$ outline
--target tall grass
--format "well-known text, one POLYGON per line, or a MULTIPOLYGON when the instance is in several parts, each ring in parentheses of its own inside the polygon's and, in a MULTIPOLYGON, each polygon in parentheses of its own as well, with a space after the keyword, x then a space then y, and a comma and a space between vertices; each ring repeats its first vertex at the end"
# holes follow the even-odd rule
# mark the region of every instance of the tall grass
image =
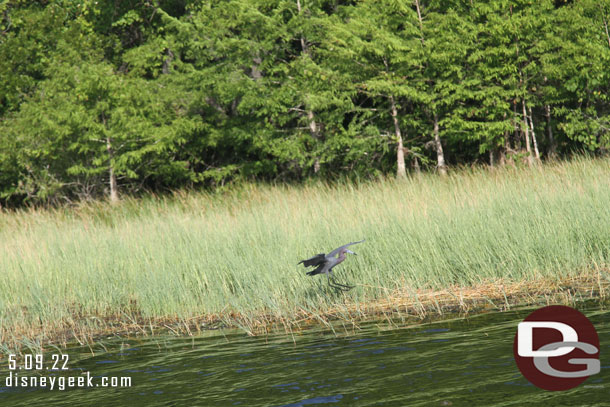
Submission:
POLYGON ((306 313, 315 319, 346 304, 363 311, 372 302, 388 299, 396 289, 414 293, 423 289, 441 289, 451 286, 466 287, 500 279, 507 281, 557 280, 610 264, 610 160, 580 159, 531 169, 461 170, 444 179, 434 175, 424 175, 402 182, 386 179, 368 183, 294 187, 246 185, 224 195, 186 192, 169 197, 126 200, 115 207, 104 203, 86 204, 79 208, 0 213, 0 342, 6 344, 18 339, 45 342, 61 328, 76 335, 87 327, 99 327, 108 319, 127 321, 187 320, 197 316, 213 316, 228 323, 246 324, 254 320, 292 321, 306 313), (364 237, 367 241, 352 248, 359 256, 351 256, 335 270, 338 279, 359 285, 344 295, 327 290, 324 276, 307 277, 297 261, 364 237))

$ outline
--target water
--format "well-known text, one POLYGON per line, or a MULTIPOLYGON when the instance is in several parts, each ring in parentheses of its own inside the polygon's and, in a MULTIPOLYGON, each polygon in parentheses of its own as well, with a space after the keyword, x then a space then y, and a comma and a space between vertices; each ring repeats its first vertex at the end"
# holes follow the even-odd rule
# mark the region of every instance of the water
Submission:
MULTIPOLYGON (((597 309, 585 312, 595 326, 600 337, 602 370, 579 387, 565 392, 547 392, 534 387, 522 377, 513 359, 512 347, 516 326, 531 310, 480 315, 470 318, 388 330, 372 324, 353 334, 310 332, 293 336, 247 337, 236 331, 211 332, 200 338, 154 338, 129 340, 120 351, 120 342, 105 343, 108 351, 93 356, 87 348, 70 349, 69 372, 60 372, 58 376, 78 376, 88 371, 96 382, 103 376, 130 376, 132 387, 116 389, 108 388, 71 389, 63 391, 34 388, 0 387, 0 404, 8 406, 62 406, 66 405, 109 406, 397 406, 521 406, 526 405, 563 406, 567 405, 592 406, 610 405, 610 312, 597 309)), ((8 373, 4 364, 0 385, 8 373)))

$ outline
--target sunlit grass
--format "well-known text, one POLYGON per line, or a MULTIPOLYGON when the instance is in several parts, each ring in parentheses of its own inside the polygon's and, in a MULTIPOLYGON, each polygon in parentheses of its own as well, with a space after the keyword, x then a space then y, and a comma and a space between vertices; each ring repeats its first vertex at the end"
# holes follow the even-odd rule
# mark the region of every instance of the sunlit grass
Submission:
POLYGON ((403 181, 383 180, 358 184, 318 185, 299 187, 246 185, 226 194, 180 193, 165 198, 128 199, 115 206, 104 203, 86 204, 79 208, 0 213, 0 344, 24 340, 47 342, 61 329, 76 337, 104 328, 107 320, 121 321, 151 331, 142 321, 183 321, 185 326, 196 316, 241 325, 247 330, 256 323, 279 322, 290 325, 307 316, 319 320, 332 309, 353 310, 365 318, 368 304, 393 298, 397 292, 415 295, 420 290, 475 286, 492 281, 557 281, 590 270, 605 270, 610 263, 610 161, 583 159, 531 169, 461 170, 444 179, 431 174, 403 181), (338 280, 359 285, 353 290, 340 296, 326 289, 324 276, 307 277, 297 262, 314 254, 329 251, 345 243, 365 238, 367 242, 353 247, 357 254, 335 269, 338 280))

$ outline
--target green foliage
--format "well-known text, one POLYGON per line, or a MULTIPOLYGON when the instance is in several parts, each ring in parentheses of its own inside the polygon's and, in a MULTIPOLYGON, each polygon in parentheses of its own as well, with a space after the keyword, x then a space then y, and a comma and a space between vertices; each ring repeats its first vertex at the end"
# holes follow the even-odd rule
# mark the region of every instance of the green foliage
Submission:
POLYGON ((134 193, 142 189, 163 190, 195 185, 216 188, 238 179, 301 180, 310 177, 370 177, 395 171, 397 143, 391 107, 394 102, 409 161, 417 160, 425 166, 433 166, 436 150, 431 148, 434 116, 438 118, 440 138, 450 165, 487 160, 488 154, 523 156, 522 102, 529 107, 543 158, 556 152, 564 156, 582 148, 601 154, 610 149, 610 33, 610 1, 579 0, 565 4, 550 1, 500 0, 477 1, 391 0, 359 1, 325 0, 133 1, 117 2, 55 0, 32 2, 13 0, 0 4, 0 203, 9 204, 56 202, 107 195, 111 169, 122 192, 134 193))

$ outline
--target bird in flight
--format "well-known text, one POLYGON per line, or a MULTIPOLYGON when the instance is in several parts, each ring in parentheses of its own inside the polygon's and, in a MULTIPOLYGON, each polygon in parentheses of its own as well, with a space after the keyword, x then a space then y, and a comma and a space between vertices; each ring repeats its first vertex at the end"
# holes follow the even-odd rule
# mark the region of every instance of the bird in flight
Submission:
POLYGON ((298 264, 302 263, 306 267, 316 267, 314 270, 307 272, 307 275, 313 276, 319 274, 326 274, 328 279, 329 286, 337 290, 348 291, 355 287, 353 286, 339 283, 335 281, 334 277, 331 273, 333 268, 345 260, 347 253, 356 255, 357 254, 347 248, 352 245, 364 242, 364 238, 363 240, 346 244, 337 248, 326 255, 322 253, 305 260, 300 261, 298 264))

